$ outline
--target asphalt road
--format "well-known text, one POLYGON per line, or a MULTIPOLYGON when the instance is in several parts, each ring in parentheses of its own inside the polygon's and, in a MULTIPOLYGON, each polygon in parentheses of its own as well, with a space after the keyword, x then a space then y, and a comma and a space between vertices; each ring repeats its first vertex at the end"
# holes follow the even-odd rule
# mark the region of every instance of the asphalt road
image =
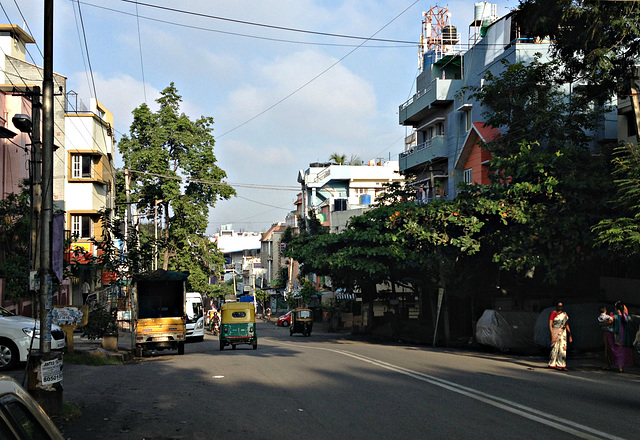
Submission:
POLYGON ((537 357, 514 357, 404 345, 362 342, 336 334, 314 333, 311 337, 289 336, 288 330, 259 322, 259 348, 253 351, 249 345, 220 351, 217 338, 207 334, 204 342, 187 344, 184 356, 168 351, 122 366, 93 367, 64 364, 63 399, 76 405, 83 411, 81 418, 61 423, 65 437, 72 440, 87 439, 272 439, 276 438, 333 439, 519 439, 581 438, 592 439, 640 438, 637 410, 640 399, 640 377, 597 370, 560 372, 547 369, 545 359, 537 357))

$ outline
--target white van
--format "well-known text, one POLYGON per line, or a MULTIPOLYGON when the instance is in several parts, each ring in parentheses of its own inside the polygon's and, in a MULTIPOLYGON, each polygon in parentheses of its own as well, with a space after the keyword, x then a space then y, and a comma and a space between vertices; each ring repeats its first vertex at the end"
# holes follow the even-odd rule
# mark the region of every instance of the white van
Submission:
POLYGON ((196 292, 186 292, 186 304, 185 308, 186 312, 186 338, 195 341, 204 341, 204 315, 202 297, 200 293, 196 292))

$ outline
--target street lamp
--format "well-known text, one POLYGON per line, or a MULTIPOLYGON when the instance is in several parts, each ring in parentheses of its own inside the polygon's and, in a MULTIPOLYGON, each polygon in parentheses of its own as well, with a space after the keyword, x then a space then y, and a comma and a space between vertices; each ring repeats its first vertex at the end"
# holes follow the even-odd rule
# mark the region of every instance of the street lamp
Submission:
POLYGON ((12 121, 15 127, 22 132, 31 135, 33 127, 32 120, 30 116, 25 114, 17 114, 12 117, 12 121))

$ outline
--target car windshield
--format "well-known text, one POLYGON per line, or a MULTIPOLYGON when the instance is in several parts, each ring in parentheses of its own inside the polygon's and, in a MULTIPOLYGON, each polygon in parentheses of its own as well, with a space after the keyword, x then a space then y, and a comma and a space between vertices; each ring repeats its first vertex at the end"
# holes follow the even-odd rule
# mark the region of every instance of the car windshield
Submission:
POLYGON ((0 307, 0 316, 15 316, 15 314, 9 311, 2 307, 0 307))

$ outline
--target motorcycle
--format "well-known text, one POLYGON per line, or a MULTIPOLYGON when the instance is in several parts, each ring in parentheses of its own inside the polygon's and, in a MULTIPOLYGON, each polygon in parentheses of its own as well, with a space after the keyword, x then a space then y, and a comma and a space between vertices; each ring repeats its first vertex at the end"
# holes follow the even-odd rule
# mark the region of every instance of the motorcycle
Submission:
POLYGON ((213 326, 213 335, 219 335, 220 331, 220 327, 218 322, 215 322, 213 326))

